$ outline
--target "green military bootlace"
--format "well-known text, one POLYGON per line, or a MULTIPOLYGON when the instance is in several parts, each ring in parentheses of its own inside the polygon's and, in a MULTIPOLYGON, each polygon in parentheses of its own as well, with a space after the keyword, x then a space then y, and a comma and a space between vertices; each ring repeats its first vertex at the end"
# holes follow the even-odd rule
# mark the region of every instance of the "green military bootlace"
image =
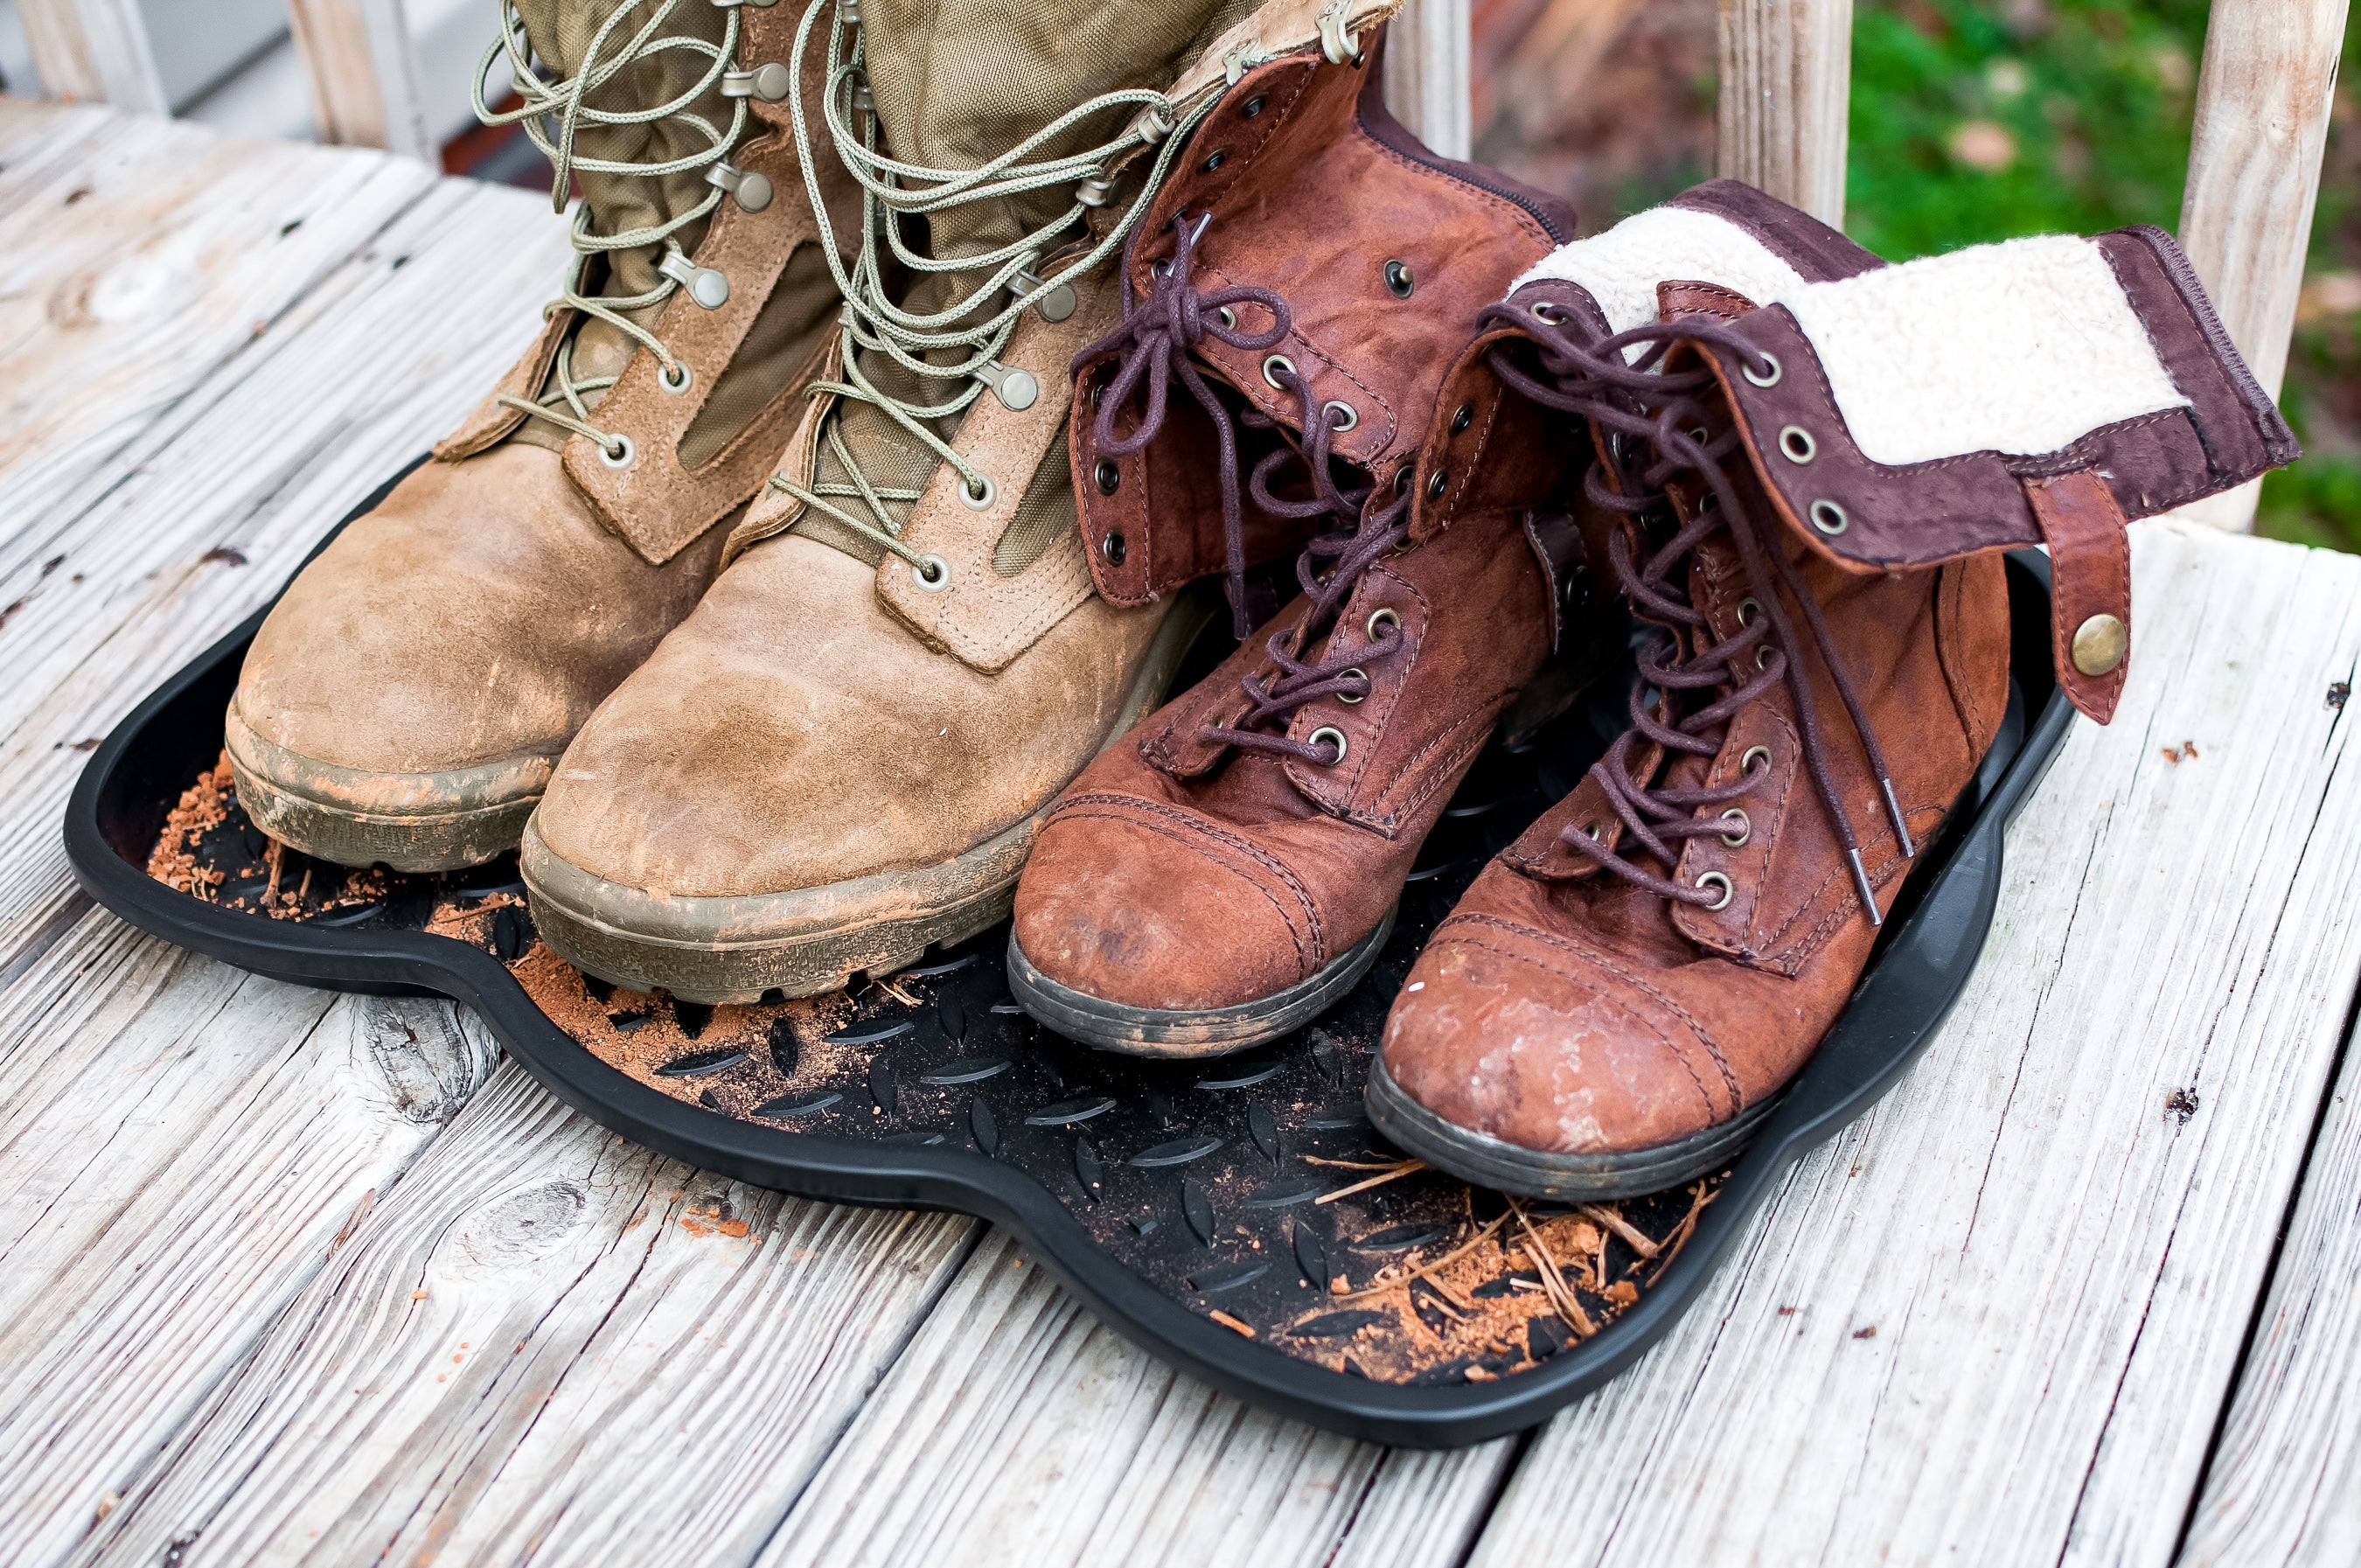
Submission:
MULTIPOLYGON (((710 0, 624 0, 593 33, 571 78, 545 78, 535 68, 535 51, 516 0, 501 0, 501 38, 488 50, 473 84, 476 114, 487 126, 519 126, 553 164, 552 208, 564 212, 577 174, 655 181, 721 165, 747 126, 748 94, 731 90, 741 26, 736 5, 728 6, 719 42, 664 27, 685 6, 710 0), (660 104, 629 109, 594 108, 592 98, 644 63, 683 50, 708 62, 686 87, 660 104), (686 127, 707 144, 682 157, 653 161, 597 158, 577 148, 584 133, 660 123, 686 127), (482 82, 505 50, 521 104, 498 112, 485 102, 482 82), (693 106, 716 88, 732 104, 730 123, 719 126, 693 106), (625 37, 626 17, 644 8, 651 14, 625 37)), ((685 389, 689 372, 643 322, 684 286, 701 307, 718 309, 728 298, 728 280, 720 272, 697 267, 674 236, 705 219, 725 197, 725 188, 711 182, 701 199, 664 219, 605 235, 594 232, 595 216, 588 198, 577 206, 572 225, 573 260, 562 297, 544 308, 544 320, 566 309, 606 323, 655 355, 666 385, 685 389), (657 246, 665 247, 654 287, 627 295, 596 295, 586 291, 591 269, 600 258, 657 246)), ((609 465, 627 466, 632 456, 630 439, 595 425, 590 399, 614 386, 620 375, 578 376, 574 364, 575 335, 559 348, 547 389, 538 400, 500 393, 499 404, 594 441, 609 465)))
MULTIPOLYGON (((988 388, 1011 410, 1027 408, 1041 393, 1034 376, 998 360, 1025 310, 1038 306, 1055 321, 1075 309, 1072 285, 1115 256, 1141 220, 1193 125, 1216 101, 1208 93, 1182 112, 1160 91, 1140 88, 1104 92, 1063 113, 998 156, 968 169, 934 168, 889 157, 879 148, 878 116, 871 110, 857 0, 813 0, 796 32, 791 99, 797 150, 823 246, 844 301, 840 342, 844 378, 816 383, 811 392, 873 407, 958 473, 965 502, 981 511, 994 504, 999 486, 937 432, 935 422, 962 415, 988 388), (903 242, 902 222, 1059 187, 1074 188, 1064 212, 1002 245, 954 258, 921 255, 903 242), (848 270, 819 191, 804 98, 802 66, 823 9, 829 12, 823 114, 838 154, 862 191, 861 245, 848 270), (1152 148, 1156 156, 1120 216, 1091 243, 1042 276, 1035 272, 1115 196, 1115 173, 1128 159, 1152 148), (983 274, 963 296, 932 312, 905 310, 888 292, 891 263, 909 275, 983 274), (881 389, 861 366, 862 351, 882 354, 910 375, 950 388, 937 400, 922 403, 881 389), (1130 115, 1123 131, 1099 145, 1066 154, 1044 153, 1074 127, 1117 111, 1130 115)), ((803 484, 775 473, 769 484, 876 546, 908 561, 924 585, 940 586, 943 567, 902 542, 903 509, 918 500, 920 489, 872 484, 833 418, 824 438, 844 480, 803 484)))

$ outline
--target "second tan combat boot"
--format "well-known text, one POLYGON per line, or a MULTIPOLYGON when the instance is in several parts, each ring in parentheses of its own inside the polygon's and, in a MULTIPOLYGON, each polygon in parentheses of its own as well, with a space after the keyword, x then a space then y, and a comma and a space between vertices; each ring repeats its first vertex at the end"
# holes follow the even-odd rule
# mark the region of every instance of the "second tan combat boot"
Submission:
MULTIPOLYGON (((715 576, 728 528, 765 478, 826 351, 840 301, 785 115, 794 18, 788 10, 688 0, 509 0, 501 45, 524 105, 490 120, 522 124, 556 165, 555 200, 578 183, 574 269, 537 341, 489 400, 378 508, 346 529, 287 590, 250 648, 225 728, 239 797, 258 826, 302 851, 343 863, 424 872, 471 864, 511 848, 577 726, 690 609, 715 576)), ((857 193, 831 158, 818 184, 823 200, 857 211, 857 193)))
MULTIPOLYGON (((1302 71, 1360 72, 1367 58, 1347 40, 1390 15, 1391 3, 1206 0, 1155 7, 979 0, 837 2, 814 13, 799 48, 826 57, 827 91, 804 107, 869 191, 873 217, 844 285, 850 302, 841 361, 783 460, 773 491, 731 536, 729 565, 697 610, 583 728, 525 835, 522 861, 542 935, 571 961, 612 981, 706 1002, 824 992, 999 921, 1049 806, 1093 755, 1156 705, 1212 605, 1179 586, 1224 564, 1219 549, 1158 595, 1119 608, 1096 593, 1078 521, 1069 422, 1074 358, 1127 316, 1117 261, 1168 184, 1245 170, 1262 134, 1280 131, 1302 71), (1284 94, 1257 73, 1287 75, 1284 94)), ((1274 525, 1257 554, 1290 553, 1301 540, 1274 525)), ((1267 317, 1224 332, 1268 335, 1267 317)))

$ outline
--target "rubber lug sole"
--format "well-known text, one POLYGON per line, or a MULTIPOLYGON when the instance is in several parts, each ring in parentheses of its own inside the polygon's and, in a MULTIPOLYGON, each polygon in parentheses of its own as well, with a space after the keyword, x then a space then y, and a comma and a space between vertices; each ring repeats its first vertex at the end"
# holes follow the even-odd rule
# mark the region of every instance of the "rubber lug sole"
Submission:
POLYGON ((1394 1146, 1443 1171, 1478 1185, 1523 1196, 1569 1202, 1620 1200, 1661 1192, 1727 1168, 1752 1138, 1782 1097, 1776 1095, 1742 1110, 1735 1119, 1682 1139, 1638 1150, 1599 1155, 1564 1155, 1534 1150, 1455 1125, 1409 1095, 1388 1075, 1381 1055, 1374 1061, 1364 1102, 1372 1124, 1394 1146))
POLYGON ((1049 978, 1026 956, 1012 931, 1008 952, 1008 976, 1012 996, 1037 1021, 1068 1037, 1106 1050, 1149 1058, 1189 1058, 1219 1056, 1275 1039, 1312 1020, 1350 992, 1375 962, 1393 927, 1397 908, 1389 908, 1370 934, 1307 978, 1269 996, 1213 1009, 1171 1010, 1133 1007, 1095 997, 1049 978))

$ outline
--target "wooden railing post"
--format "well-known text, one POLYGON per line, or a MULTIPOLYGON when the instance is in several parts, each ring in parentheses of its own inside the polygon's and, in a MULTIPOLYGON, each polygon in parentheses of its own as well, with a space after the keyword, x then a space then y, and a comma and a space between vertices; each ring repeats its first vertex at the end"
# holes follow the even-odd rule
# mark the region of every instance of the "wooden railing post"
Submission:
MULTIPOLYGON (((2180 238, 2232 338, 2266 390, 2276 398, 2283 379, 2316 198, 2349 0, 2213 0, 2198 90, 2191 154, 2180 219, 2180 238)), ((2234 531, 2252 529, 2259 485, 2251 485, 2186 510, 2187 514, 2234 531)))
POLYGON ((1465 159, 1470 156, 1472 131, 1470 81, 1470 0, 1411 0, 1389 31, 1385 61, 1385 92, 1389 106, 1429 148, 1447 158, 1465 159))
POLYGON ((288 0, 292 34, 309 79, 318 136, 323 142, 381 148, 432 162, 439 156, 425 122, 415 45, 401 0, 288 0))
POLYGON ((1720 0, 1718 172, 1752 184, 1834 225, 1841 225, 1844 210, 1852 0, 1720 0))
POLYGON ((126 110, 160 115, 170 112, 137 0, 18 0, 18 13, 42 87, 49 97, 64 101, 102 101, 126 110))

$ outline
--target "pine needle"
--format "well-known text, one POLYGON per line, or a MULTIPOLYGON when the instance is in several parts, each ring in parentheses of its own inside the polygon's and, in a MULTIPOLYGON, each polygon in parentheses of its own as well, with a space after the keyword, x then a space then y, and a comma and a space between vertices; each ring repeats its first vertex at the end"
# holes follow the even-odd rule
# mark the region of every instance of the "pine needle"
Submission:
POLYGON ((1380 1174, 1327 1193, 1315 1200, 1315 1205, 1323 1205, 1362 1191, 1429 1168, 1426 1161, 1416 1158, 1410 1158, 1382 1169, 1380 1174))

